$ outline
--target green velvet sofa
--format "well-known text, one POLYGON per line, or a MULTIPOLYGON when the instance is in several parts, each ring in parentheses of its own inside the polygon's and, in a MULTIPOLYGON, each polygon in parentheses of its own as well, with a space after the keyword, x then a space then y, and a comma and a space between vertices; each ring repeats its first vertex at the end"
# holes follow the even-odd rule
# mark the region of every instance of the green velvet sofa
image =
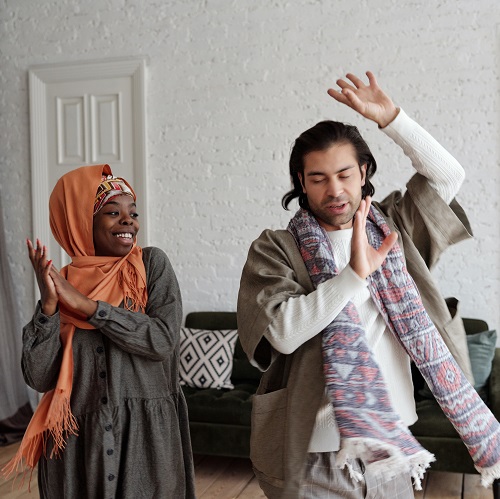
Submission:
MULTIPOLYGON (((250 428, 250 421, 252 406, 252 396, 258 388, 261 375, 260 371, 249 363, 238 339, 235 348, 231 381, 234 386, 232 390, 211 388, 199 389, 188 386, 182 386, 188 406, 191 437, 193 452, 198 454, 249 458, 250 428)), ((236 312, 193 312, 187 315, 185 322, 185 327, 196 329, 206 329, 210 330, 221 329, 237 329, 236 312)))
MULTIPOLYGON (((232 379, 234 390, 197 389, 186 386, 182 387, 187 400, 193 452, 199 454, 239 457, 249 457, 250 423, 252 399, 260 380, 260 372, 249 363, 238 340, 236 344, 232 379)), ((418 421, 410 429, 423 446, 436 456, 436 460, 431 466, 432 470, 463 473, 477 473, 465 446, 435 400, 419 396, 424 382, 417 370, 413 374, 417 404, 418 421)), ((192 312, 186 316, 185 327, 198 329, 237 329, 236 312, 192 312)), ((482 395, 498 419, 500 418, 500 348, 496 348, 491 375, 482 395)), ((486 322, 472 319, 463 319, 467 334, 472 334, 488 329, 486 322)), ((496 480, 493 486, 495 499, 500 499, 500 482, 496 480)))

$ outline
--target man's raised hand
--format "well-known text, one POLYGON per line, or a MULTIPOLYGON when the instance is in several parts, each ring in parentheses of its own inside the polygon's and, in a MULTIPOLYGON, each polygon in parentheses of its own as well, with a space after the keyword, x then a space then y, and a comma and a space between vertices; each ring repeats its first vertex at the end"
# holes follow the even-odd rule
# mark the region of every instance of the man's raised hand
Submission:
POLYGON ((393 121, 399 111, 392 101, 382 90, 378 85, 376 78, 372 72, 368 71, 366 73, 370 84, 365 85, 361 79, 349 72, 346 76, 352 83, 349 83, 342 79, 338 79, 335 83, 340 87, 340 91, 330 88, 327 93, 337 101, 348 106, 359 113, 366 118, 376 122, 382 129, 393 121))

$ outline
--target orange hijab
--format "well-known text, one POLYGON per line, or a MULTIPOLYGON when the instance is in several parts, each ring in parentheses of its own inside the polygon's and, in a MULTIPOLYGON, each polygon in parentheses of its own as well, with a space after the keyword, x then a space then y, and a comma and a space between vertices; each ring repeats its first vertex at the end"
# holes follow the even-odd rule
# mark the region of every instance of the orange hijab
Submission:
MULTIPOLYGON (((117 307, 123 302, 128 310, 144 312, 147 302, 146 275, 142 257, 142 249, 135 244, 130 252, 124 257, 94 257, 93 232, 93 211, 95 197, 103 175, 113 175, 108 164, 81 167, 66 174, 60 178, 53 190, 49 202, 51 230, 56 240, 72 259, 71 263, 60 271, 61 275, 83 294, 94 300, 104 301, 117 307)), ((54 445, 49 458, 56 457, 64 449, 67 435, 77 435, 77 423, 71 411, 70 402, 73 379, 73 361, 72 340, 76 327, 84 329, 95 329, 92 325, 76 316, 59 304, 60 316, 60 337, 63 350, 62 360, 56 388, 44 394, 27 428, 17 454, 2 470, 4 475, 9 475, 25 465, 33 470, 46 447, 48 437, 52 436, 54 445)), ((126 181, 132 192, 135 200, 135 193, 126 181)))

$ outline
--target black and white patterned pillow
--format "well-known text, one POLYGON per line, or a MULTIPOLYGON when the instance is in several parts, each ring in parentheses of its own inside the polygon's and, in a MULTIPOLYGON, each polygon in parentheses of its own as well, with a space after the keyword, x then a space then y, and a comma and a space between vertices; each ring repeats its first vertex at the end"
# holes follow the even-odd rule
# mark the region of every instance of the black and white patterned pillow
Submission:
POLYGON ((209 330, 195 329, 182 327, 180 341, 180 384, 198 388, 225 388, 232 389, 231 377, 234 351, 237 338, 237 330, 209 330))

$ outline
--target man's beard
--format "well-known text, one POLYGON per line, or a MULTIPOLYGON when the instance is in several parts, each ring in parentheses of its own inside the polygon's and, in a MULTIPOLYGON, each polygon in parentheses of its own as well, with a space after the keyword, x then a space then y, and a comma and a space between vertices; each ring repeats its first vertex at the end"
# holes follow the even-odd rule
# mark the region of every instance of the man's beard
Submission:
POLYGON ((329 201, 322 204, 320 208, 310 206, 310 210, 315 217, 319 220, 330 226, 334 227, 338 227, 346 225, 353 221, 356 212, 359 207, 360 199, 357 203, 355 208, 347 201, 344 203, 337 203, 340 205, 344 204, 348 204, 348 210, 344 213, 336 215, 329 212, 327 208, 328 205, 335 205, 335 201, 329 201))

